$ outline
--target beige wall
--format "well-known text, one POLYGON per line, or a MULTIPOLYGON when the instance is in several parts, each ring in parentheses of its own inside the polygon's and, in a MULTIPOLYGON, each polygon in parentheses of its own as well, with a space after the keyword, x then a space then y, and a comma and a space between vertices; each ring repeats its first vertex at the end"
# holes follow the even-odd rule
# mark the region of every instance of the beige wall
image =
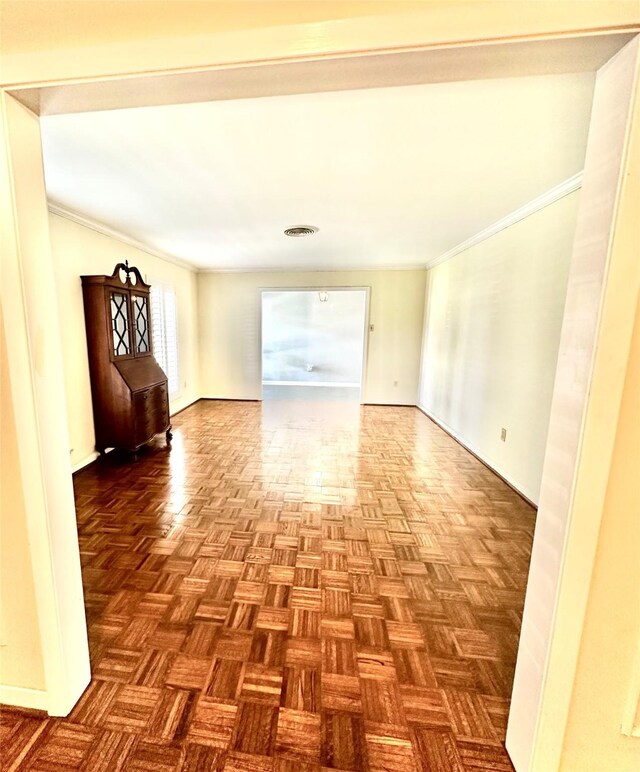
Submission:
POLYGON ((574 192, 428 271, 419 405, 534 502, 538 500, 573 236, 575 229, 579 192, 574 192), (499 440, 502 427, 507 429, 506 443, 499 440))
MULTIPOLYGON (((1 3, 4 46, 0 46, 0 68, 4 82, 12 84, 47 82, 168 69, 184 70, 214 64, 320 56, 341 52, 407 48, 491 39, 506 39, 587 30, 595 30, 638 23, 637 3, 632 0, 511 0, 506 11, 504 0, 473 2, 466 0, 427 0, 417 3, 393 2, 392 7, 404 12, 360 16, 362 7, 370 14, 371 2, 281 2, 284 11, 275 16, 271 13, 247 13, 244 2, 221 3, 209 3, 209 19, 185 20, 185 2, 167 2, 165 11, 146 25, 131 22, 133 13, 118 13, 114 20, 113 3, 106 0, 90 3, 98 8, 111 5, 111 13, 93 13, 101 22, 87 22, 87 12, 74 13, 76 4, 49 1, 35 3, 38 23, 47 33, 33 31, 33 24, 25 23, 25 13, 8 13, 1 3), (299 5, 323 6, 323 11, 300 13, 299 5), (416 5, 421 9, 413 13, 405 12, 416 5)), ((12 4, 27 5, 20 0, 12 4)))
POLYGON ((631 723, 636 725, 636 732, 640 730, 640 713, 634 715, 633 706, 640 711, 640 680, 631 676, 640 663, 640 498, 640 309, 639 305, 624 389, 589 598, 560 769, 570 772, 599 772, 603 770, 626 772, 640 768, 640 737, 623 736, 621 727, 626 711, 631 723))
POLYGON ((296 24, 313 24, 330 20, 421 10, 422 0, 350 0, 328 0, 305 2, 286 0, 242 0, 241 5, 235 0, 182 0, 159 3, 155 0, 139 0, 115 3, 111 0, 81 0, 56 2, 52 0, 3 0, 0 12, 0 41, 6 54, 17 54, 45 49, 80 48, 89 45, 109 45, 151 38, 187 37, 212 32, 219 34, 254 28, 296 24))
POLYGON ((369 323, 374 325, 374 331, 369 334, 365 379, 364 402, 415 405, 418 382, 424 296, 425 272, 421 270, 373 271, 211 273, 198 275, 201 391, 203 397, 243 399, 261 399, 260 289, 272 288, 349 286, 370 287, 370 304, 369 323))
POLYGON ((80 276, 84 274, 111 274, 116 263, 129 260, 130 265, 137 266, 149 282, 158 281, 172 285, 176 292, 178 324, 180 392, 171 402, 171 411, 175 412, 198 398, 197 309, 196 273, 173 264, 57 215, 50 214, 51 242, 55 271, 63 351, 66 394, 69 426, 71 467, 75 469, 94 457, 95 444, 82 295, 80 276))
POLYGON ((26 513, 18 455, 18 446, 14 413, 10 390, 4 323, 0 318, 0 547, 0 701, 2 701, 2 687, 15 687, 42 690, 46 688, 35 593, 27 530, 26 513))

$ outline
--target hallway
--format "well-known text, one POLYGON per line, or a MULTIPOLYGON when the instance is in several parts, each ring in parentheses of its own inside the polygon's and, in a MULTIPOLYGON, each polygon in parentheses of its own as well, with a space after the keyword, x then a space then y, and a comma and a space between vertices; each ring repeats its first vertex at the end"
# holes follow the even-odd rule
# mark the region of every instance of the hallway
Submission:
POLYGON ((159 770, 394 770, 512 770, 503 743, 536 512, 484 466, 415 408, 314 403, 199 402, 174 417, 174 446, 169 454, 160 441, 133 464, 111 455, 80 472, 74 480, 94 681, 66 720, 10 709, 4 713, 0 735, 7 769, 159 770))

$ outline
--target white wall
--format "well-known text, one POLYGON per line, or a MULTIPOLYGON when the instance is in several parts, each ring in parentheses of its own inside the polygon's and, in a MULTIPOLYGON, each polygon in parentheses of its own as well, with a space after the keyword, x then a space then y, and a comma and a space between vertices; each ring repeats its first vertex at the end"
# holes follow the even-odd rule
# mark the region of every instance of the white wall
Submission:
POLYGON ((569 266, 579 198, 578 190, 428 271, 419 405, 534 502, 538 501, 569 266), (506 443, 499 440, 502 427, 507 430, 506 443))
POLYGON ((81 282, 80 276, 87 274, 111 274, 116 263, 129 259, 129 264, 138 267, 149 282, 159 281, 174 286, 176 294, 178 325, 180 392, 171 401, 170 408, 172 413, 183 408, 199 397, 197 337, 197 296, 195 272, 173 264, 60 216, 50 214, 51 244, 55 271, 62 341, 69 428, 71 466, 75 469, 94 458, 95 442, 81 282))
POLYGON ((322 301, 317 291, 286 291, 266 292, 262 294, 262 381, 292 381, 306 383, 314 382, 361 385, 366 318, 366 290, 341 290, 327 293, 322 301))
POLYGON ((364 402, 415 405, 419 374, 425 279, 426 272, 422 270, 375 271, 210 273, 198 275, 201 396, 234 399, 261 399, 260 290, 269 288, 350 286, 370 288, 370 321, 375 330, 369 334, 364 393, 364 402))
MULTIPOLYGON (((27 571, 30 563, 35 593, 46 691, 25 686, 2 686, 0 701, 48 710, 52 715, 67 715, 90 681, 90 665, 74 499, 67 452, 68 438, 62 353, 38 118, 6 93, 0 93, 0 135, 6 151, 0 159, 0 227, 2 275, 0 298, 5 327, 6 361, 2 362, 4 382, 10 386, 11 411, 2 410, 0 440, 4 440, 4 421, 13 413, 15 442, 8 446, 9 472, 20 470, 11 480, 8 516, 19 518, 23 505, 26 516, 26 533, 13 542, 16 552, 11 559, 21 561, 21 571, 27 571)), ((8 608, 20 614, 24 609, 10 604, 8 608)), ((15 618, 6 624, 22 624, 15 618)))
POLYGON ((2 418, 0 445, 0 703, 6 699, 5 687, 45 691, 46 687, 41 641, 27 524, 27 516, 22 486, 22 478, 18 457, 18 439, 10 389, 4 322, 0 317, 0 414, 2 418))

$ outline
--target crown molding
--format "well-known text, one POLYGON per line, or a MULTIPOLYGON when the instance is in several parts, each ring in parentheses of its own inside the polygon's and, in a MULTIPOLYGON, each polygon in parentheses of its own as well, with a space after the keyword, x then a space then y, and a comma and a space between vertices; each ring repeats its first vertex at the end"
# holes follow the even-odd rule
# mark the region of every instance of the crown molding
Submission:
POLYGON ((186 261, 156 249, 98 221, 81 214, 74 210, 53 202, 49 200, 48 209, 50 213, 62 217, 129 246, 145 252, 152 256, 179 267, 198 273, 197 267, 186 261))
POLYGON ((239 273, 328 272, 398 270, 425 270, 421 264, 409 265, 385 265, 353 267, 335 267, 317 266, 293 267, 288 266, 274 267, 262 267, 258 266, 225 268, 202 267, 163 252, 133 238, 98 221, 81 214, 74 210, 49 200, 48 208, 51 213, 64 218, 147 253, 160 259, 198 274, 221 273, 239 273))
POLYGON ((581 187, 583 173, 579 172, 540 195, 441 255, 429 261, 424 265, 370 265, 354 267, 338 267, 316 266, 294 267, 287 266, 277 267, 262 267, 258 266, 225 268, 201 267, 160 251, 102 223, 56 203, 48 202, 48 208, 51 213, 62 217, 170 263, 198 274, 239 273, 323 272, 413 270, 430 269, 446 261, 535 213, 575 191, 581 187))
POLYGON ((581 187, 583 175, 582 171, 560 183, 534 199, 462 242, 443 254, 427 262, 425 268, 432 268, 448 260, 475 245, 489 238, 575 191, 581 187))
POLYGON ((252 267, 216 268, 199 268, 197 273, 204 274, 250 273, 348 273, 379 271, 425 271, 425 266, 420 263, 411 265, 407 264, 393 265, 376 265, 329 267, 316 265, 300 267, 295 266, 263 267, 256 266, 252 267))

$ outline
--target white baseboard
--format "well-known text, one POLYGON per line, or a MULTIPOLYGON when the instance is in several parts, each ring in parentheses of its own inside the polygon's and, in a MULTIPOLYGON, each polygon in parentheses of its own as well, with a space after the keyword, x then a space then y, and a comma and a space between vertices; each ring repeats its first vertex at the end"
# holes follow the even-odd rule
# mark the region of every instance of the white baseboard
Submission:
POLYGON ((48 695, 46 691, 34 689, 3 685, 0 685, 0 704, 23 708, 47 711, 48 707, 48 695))
POLYGON ((523 490, 522 486, 512 480, 510 476, 485 458, 480 452, 476 450, 460 435, 445 423, 436 417, 431 413, 422 405, 418 403, 416 406, 421 412, 455 440, 482 463, 499 477, 510 487, 530 504, 537 509, 538 504, 535 501, 531 492, 523 490))
POLYGON ((78 463, 73 466, 71 470, 72 474, 73 474, 85 467, 91 463, 99 457, 99 452, 93 452, 88 456, 78 463))
MULTIPOLYGON (((101 455, 96 451, 94 451, 72 467, 71 472, 73 474, 79 471, 97 459, 101 455)), ((173 409, 170 408, 170 416, 180 412, 196 402, 201 398, 199 397, 195 397, 181 405, 181 400, 178 400, 178 406, 173 409)), ((105 452, 107 453, 111 452, 112 448, 108 448, 105 452)))
MULTIPOLYGON (((71 473, 73 474, 79 471, 97 459, 100 455, 96 450, 71 467, 71 473)), ((190 400, 186 401, 182 405, 182 400, 177 400, 175 408, 170 405, 170 415, 172 416, 176 413, 180 412, 199 400, 201 397, 195 397, 190 400)), ((110 448, 105 451, 108 453, 113 449, 110 448)))
POLYGON ((174 405, 170 404, 170 417, 184 410, 189 407, 193 404, 201 399, 199 395, 188 400, 179 399, 175 401, 174 405))
POLYGON ((207 394, 208 395, 202 395, 199 399, 210 401, 240 402, 262 402, 262 395, 255 397, 224 396, 207 394))

